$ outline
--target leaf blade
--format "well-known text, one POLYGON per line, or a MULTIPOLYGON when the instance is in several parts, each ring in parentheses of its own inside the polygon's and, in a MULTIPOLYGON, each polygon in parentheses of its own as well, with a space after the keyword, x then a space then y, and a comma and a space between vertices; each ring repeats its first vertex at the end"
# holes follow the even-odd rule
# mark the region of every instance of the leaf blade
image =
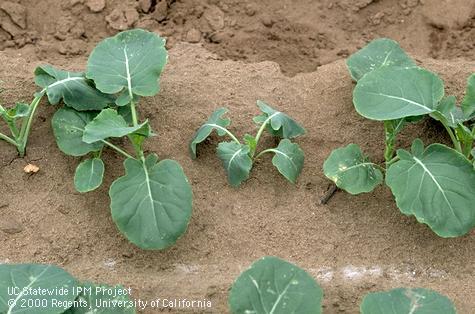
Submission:
POLYGON ((304 153, 298 144, 290 142, 291 141, 287 139, 283 139, 276 148, 271 150, 276 153, 272 159, 273 165, 277 168, 280 173, 289 181, 295 184, 297 179, 301 172, 303 167, 304 161, 304 153))
POLYGON ((83 193, 95 190, 102 184, 104 172, 104 165, 103 161, 99 158, 94 158, 90 159, 87 159, 81 162, 77 167, 75 173, 74 179, 74 183, 75 187, 78 192, 83 193))
POLYGON ((282 112, 278 111, 274 109, 264 102, 258 99, 257 105, 261 111, 262 111, 263 115, 253 118, 256 123, 263 123, 270 118, 270 122, 266 127, 267 131, 273 135, 278 136, 282 138, 289 139, 305 134, 305 129, 297 122, 292 118, 286 114, 282 112))
POLYGON ((226 171, 227 175, 228 181, 231 185, 236 187, 249 178, 249 174, 252 167, 252 160, 249 156, 250 149, 249 146, 235 143, 236 142, 222 142, 218 144, 217 152, 218 156, 223 163, 223 166, 226 171))

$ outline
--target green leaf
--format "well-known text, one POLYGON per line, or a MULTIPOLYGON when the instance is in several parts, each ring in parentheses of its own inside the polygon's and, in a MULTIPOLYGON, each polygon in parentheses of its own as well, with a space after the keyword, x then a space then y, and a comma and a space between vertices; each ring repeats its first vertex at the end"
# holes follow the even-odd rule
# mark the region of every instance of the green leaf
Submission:
POLYGON ((340 188, 351 194, 358 194, 372 191, 376 186, 382 183, 383 179, 383 175, 374 163, 370 162, 367 157, 364 156, 359 146, 355 144, 350 144, 347 146, 333 150, 329 157, 325 161, 323 167, 325 176, 334 182, 340 188))
POLYGON ((22 313, 23 314, 57 314, 62 313, 67 309, 57 305, 60 303, 64 304, 71 304, 76 297, 74 288, 77 284, 76 280, 68 273, 62 269, 52 265, 30 264, 2 264, 0 267, 0 312, 10 314, 22 313), (41 296, 30 292, 29 294, 30 289, 35 291, 38 289, 45 289, 52 292, 41 296), (14 295, 7 293, 15 288, 14 295), (62 288, 64 293, 55 292, 62 288), (57 300, 57 304, 53 304, 53 300, 57 300), (39 306, 29 306, 29 304, 37 305, 39 306))
POLYGON ((420 148, 413 148, 422 145, 420 140, 416 140, 411 153, 404 150, 397 150, 400 160, 391 165, 387 171, 386 182, 396 199, 397 207, 406 215, 414 215, 419 222, 426 224, 437 234, 442 237, 454 237, 464 235, 475 226, 475 211, 473 205, 475 201, 475 172, 472 165, 468 159, 453 149, 440 144, 432 144, 424 150, 420 148))
POLYGON ((275 154, 272 160, 273 164, 284 177, 291 182, 295 183, 302 170, 304 161, 304 153, 300 147, 296 144, 291 142, 287 139, 283 139, 275 149, 267 150, 275 153, 275 154))
POLYGON ((103 161, 99 158, 94 158, 92 159, 87 159, 83 161, 77 166, 75 174, 74 181, 75 187, 77 191, 83 193, 88 192, 94 190, 99 187, 102 183, 104 171, 104 165, 103 161))
POLYGON ((468 119, 472 119, 475 115, 475 73, 474 73, 468 78, 467 83, 467 85, 465 95, 463 100, 461 104, 462 109, 465 115, 468 119))
POLYGON ((135 314, 136 312, 134 305, 134 301, 131 300, 129 295, 118 294, 124 292, 124 287, 120 286, 97 285, 90 283, 85 283, 80 285, 84 292, 79 295, 76 300, 78 306, 74 306, 63 314, 92 314, 90 313, 99 314, 135 314), (116 297, 107 295, 108 292, 115 293, 116 297), (103 290, 107 293, 102 293, 103 290))
POLYGON ((412 116, 417 116, 431 113, 435 111, 444 94, 444 88, 442 80, 432 72, 419 68, 407 68, 383 67, 367 74, 358 81, 353 93, 353 102, 358 113, 367 118, 375 120, 389 120, 402 118, 412 116))
POLYGON ((259 124, 266 123, 266 121, 270 120, 266 127, 267 131, 273 135, 283 138, 290 139, 305 134, 305 129, 301 126, 293 119, 284 113, 275 110, 265 103, 265 102, 258 100, 257 105, 263 113, 263 114, 254 118, 254 121, 259 124))
POLYGON ((245 134, 244 137, 244 143, 250 148, 250 152, 249 154, 250 156, 254 156, 256 148, 257 148, 257 142, 255 137, 249 134, 245 134))
POLYGON ((56 69, 49 65, 44 65, 36 68, 35 73, 35 83, 46 91, 50 104, 55 105, 59 103, 62 98, 66 105, 80 111, 85 110, 99 110, 105 108, 110 104, 114 103, 114 97, 104 94, 95 88, 93 82, 85 78, 84 73, 80 72, 70 72, 56 69))
POLYGON ((456 310, 452 302, 447 297, 429 289, 417 288, 398 288, 384 292, 380 292, 368 293, 364 298, 361 305, 361 314, 427 314, 431 313, 450 314, 456 314, 456 310))
POLYGON ((12 108, 5 111, 5 116, 7 119, 12 121, 16 119, 21 118, 28 116, 30 109, 29 105, 25 103, 16 103, 16 105, 12 108))
POLYGON ((240 274, 232 286, 229 298, 229 305, 231 313, 236 314, 245 314, 250 313, 263 314, 267 313, 278 314, 298 313, 313 314, 319 314, 323 311, 321 304, 323 296, 323 291, 313 278, 306 272, 302 269, 288 262, 275 257, 268 256, 260 259, 252 264, 250 268, 240 274))
POLYGON ((437 111, 431 113, 430 116, 436 120, 440 121, 444 124, 449 126, 455 129, 459 123, 463 123, 466 119, 460 107, 456 106, 456 100, 455 96, 448 96, 443 98, 440 102, 437 107, 437 111))
POLYGON ((122 116, 118 114, 116 110, 108 108, 103 110, 90 122, 86 125, 84 129, 84 133, 82 138, 85 143, 93 143, 111 137, 121 137, 135 132, 147 125, 148 121, 136 126, 130 127, 127 124, 127 123, 122 116))
POLYGON ((213 130, 216 130, 219 136, 224 136, 226 133, 226 127, 230 125, 230 120, 221 117, 228 111, 226 108, 219 108, 214 111, 205 124, 204 124, 199 128, 190 142, 190 154, 192 159, 196 159, 196 145, 202 142, 211 134, 213 130))
POLYGON ((357 81, 363 77, 366 74, 376 69, 389 66, 410 67, 416 66, 415 62, 407 55, 397 42, 386 38, 380 38, 373 41, 349 57, 346 62, 348 68, 353 79, 357 81))
POLYGON ((247 179, 248 179, 250 171, 252 167, 252 160, 249 156, 250 149, 249 146, 235 143, 236 142, 222 142, 218 144, 217 152, 218 156, 221 160, 223 162, 223 166, 227 173, 228 181, 232 186, 237 186, 247 179))
POLYGON ((455 129, 455 134, 457 138, 461 145, 462 151, 462 152, 465 156, 469 156, 473 145, 474 139, 472 132, 468 127, 459 122, 455 129))
POLYGON ((167 60, 167 52, 165 48, 165 40, 160 37, 155 33, 139 29, 135 29, 122 32, 114 36, 101 41, 92 52, 88 60, 86 76, 94 81, 98 89, 103 92, 109 94, 113 94, 120 93, 115 103, 119 106, 123 106, 129 103, 137 96, 153 96, 158 93, 159 89, 158 80, 167 60))
POLYGON ((163 160, 157 163, 158 156, 151 154, 143 162, 133 159, 126 159, 124 163, 126 174, 113 182, 109 193, 111 200, 112 217, 120 230, 131 242, 144 249, 163 249, 175 243, 180 236, 185 232, 191 216, 192 206, 192 193, 190 185, 180 165, 172 160, 163 160))
POLYGON ((97 142, 89 144, 82 141, 82 139, 85 127, 97 114, 97 112, 87 111, 83 111, 81 112, 67 107, 65 108, 61 108, 57 110, 52 119, 52 125, 55 138, 58 146, 61 151, 68 155, 75 156, 82 156, 94 151, 99 151, 103 146, 103 142, 97 142))

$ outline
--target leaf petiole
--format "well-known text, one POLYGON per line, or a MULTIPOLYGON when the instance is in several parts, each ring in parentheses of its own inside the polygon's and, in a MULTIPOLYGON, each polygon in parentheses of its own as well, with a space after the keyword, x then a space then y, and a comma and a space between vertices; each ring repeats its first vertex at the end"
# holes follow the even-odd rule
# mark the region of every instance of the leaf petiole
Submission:
MULTIPOLYGON (((259 129, 255 139, 256 143, 256 148, 257 146, 259 141, 262 134, 265 129, 265 128, 269 122, 270 122, 273 117, 281 113, 277 111, 271 115, 264 121, 259 129)), ((261 152, 262 153, 265 151, 261 152)))
POLYGON ((18 147, 18 145, 16 141, 8 136, 0 132, 0 139, 4 140, 9 143, 15 146, 16 147, 18 147))
POLYGON ((455 135, 452 131, 450 127, 445 123, 441 121, 444 127, 448 133, 453 143, 455 149, 459 152, 463 154, 463 150, 462 150, 460 142, 458 140, 455 135))
POLYGON ((135 159, 135 160, 138 159, 134 157, 123 150, 117 146, 105 140, 101 140, 102 142, 118 152, 124 156, 128 158, 135 159))
POLYGON ((39 93, 37 95, 34 99, 30 105, 30 111, 28 115, 24 121, 23 121, 20 132, 17 139, 18 143, 17 147, 20 157, 23 157, 25 153, 25 149, 27 144, 29 132, 30 132, 33 119, 36 110, 46 90, 46 88, 39 93))
POLYGON ((260 152, 254 159, 257 159, 262 155, 266 153, 280 153, 279 151, 273 148, 269 148, 271 149, 267 149, 260 152))

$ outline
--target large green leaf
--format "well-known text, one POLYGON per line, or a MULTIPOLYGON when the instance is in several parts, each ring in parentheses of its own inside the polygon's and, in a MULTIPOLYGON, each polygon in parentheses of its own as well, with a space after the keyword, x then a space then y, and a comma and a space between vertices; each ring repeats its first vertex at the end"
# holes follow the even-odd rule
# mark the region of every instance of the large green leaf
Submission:
POLYGON ((221 160, 223 162, 223 166, 226 171, 229 183, 234 186, 238 186, 249 177, 249 174, 252 167, 252 160, 249 156, 250 149, 249 146, 235 143, 236 142, 222 142, 218 144, 217 152, 218 156, 221 160))
POLYGON ((361 314, 455 314, 456 310, 452 302, 447 297, 432 290, 420 288, 398 288, 384 292, 376 292, 367 294, 364 298, 361 305, 361 314))
POLYGON ((387 66, 411 67, 415 66, 415 62, 407 55, 397 42, 386 38, 380 38, 372 41, 367 45, 349 57, 346 62, 352 78, 356 81, 360 79, 366 74, 376 69, 387 66))
POLYGON ((158 79, 167 61, 167 52, 165 48, 165 40, 160 37, 155 33, 139 29, 135 29, 122 32, 114 36, 101 41, 92 52, 88 60, 86 76, 94 81, 98 89, 103 92, 109 94, 113 94, 120 93, 115 103, 120 106, 126 105, 137 96, 152 96, 158 93, 159 89, 158 79))
POLYGON ((180 165, 172 160, 163 160, 157 163, 158 158, 155 154, 151 154, 143 162, 133 159, 126 159, 124 163, 126 174, 114 181, 110 189, 112 217, 120 230, 131 242, 144 249, 163 249, 175 243, 178 238, 185 232, 192 213, 192 193, 190 185, 180 165))
POLYGON ((75 172, 74 181, 75 186, 76 190, 82 193, 88 192, 94 190, 99 187, 102 183, 104 171, 104 165, 103 161, 99 158, 93 158, 91 159, 87 159, 81 162, 77 167, 75 172))
POLYGON ((295 183, 302 170, 304 161, 304 153, 298 144, 293 143, 287 139, 283 139, 276 148, 267 150, 275 153, 275 154, 272 160, 273 164, 284 177, 291 182, 295 183))
POLYGON ((475 73, 474 73, 468 78, 467 83, 467 85, 465 95, 463 100, 461 104, 462 109, 466 117, 472 119, 475 115, 475 73))
POLYGON ((49 65, 44 65, 36 68, 35 73, 35 83, 46 91, 49 102, 54 105, 58 104, 62 98, 65 104, 77 110, 99 110, 104 108, 108 105, 114 103, 114 98, 110 95, 103 94, 95 88, 93 82, 87 79, 82 72, 70 72, 57 69, 49 65))
POLYGON ((419 222, 427 224, 435 233, 442 237, 454 237, 464 235, 475 226, 475 172, 471 163, 463 155, 452 149, 440 144, 433 144, 424 149, 422 142, 418 139, 413 142, 412 153, 404 150, 398 150, 397 154, 400 160, 391 165, 387 171, 386 182, 391 189, 396 199, 397 205, 404 215, 414 215, 419 222))
POLYGON ((347 146, 333 150, 329 157, 325 161, 323 166, 324 174, 340 188, 352 194, 358 194, 372 191, 377 185, 381 184, 383 180, 383 176, 381 172, 374 163, 370 162, 367 157, 364 156, 359 146, 355 144, 350 144, 347 146))
POLYGON ((282 138, 290 139, 305 134, 305 129, 301 126, 293 119, 286 114, 275 110, 265 103, 265 102, 258 100, 257 105, 263 113, 263 114, 254 118, 255 122, 260 124, 264 123, 268 123, 266 127, 267 131, 271 133, 272 135, 281 137, 282 138))
POLYGON ((196 159, 196 145, 202 142, 211 134, 213 130, 216 130, 219 136, 224 136, 226 133, 226 127, 230 124, 230 120, 221 117, 228 111, 226 108, 219 108, 214 111, 205 124, 204 124, 199 128, 190 142, 190 153, 192 158, 196 159))
POLYGON ((430 113, 430 116, 435 119, 442 122, 442 123, 451 127, 456 128, 459 123, 463 123, 466 119, 464 114, 459 106, 456 105, 456 98, 453 96, 448 96, 443 98, 440 102, 437 107, 437 111, 430 113))
POLYGON ((84 291, 77 297, 75 305, 65 312, 63 314, 135 314, 136 312, 134 305, 134 301, 129 298, 128 292, 121 286, 96 285, 91 283, 86 283, 79 285, 84 291))
POLYGON ((97 114, 97 112, 87 111, 77 111, 71 108, 60 108, 54 115, 52 119, 52 125, 57 144, 61 151, 68 155, 77 156, 81 156, 93 151, 99 151, 103 146, 103 142, 97 142, 89 144, 82 141, 82 139, 85 127, 97 114))
POLYGON ((50 314, 63 313, 67 308, 60 304, 71 304, 76 297, 76 292, 74 288, 77 284, 76 280, 68 273, 62 269, 52 265, 30 264, 4 264, 0 266, 0 313, 13 314, 19 313, 26 314, 50 314), (44 295, 34 292, 39 290, 42 290, 44 295), (63 293, 57 292, 62 289, 63 293))
POLYGON ((275 257, 264 257, 253 263, 250 268, 242 273, 235 281, 230 291, 229 302, 230 311, 234 314, 246 314, 250 313, 261 314, 286 314, 290 313, 321 314, 321 303, 323 296, 323 292, 321 288, 309 274, 302 269, 290 263, 275 257))
POLYGON ((84 133, 82 138, 85 143, 93 143, 111 137, 120 137, 131 134, 145 127, 148 123, 148 121, 136 126, 129 127, 127 123, 121 115, 119 115, 115 109, 108 108, 103 110, 90 122, 86 125, 84 129, 84 133))
POLYGON ((436 110, 438 105, 444 94, 444 88, 442 80, 432 72, 416 67, 410 68, 382 67, 366 74, 363 78, 358 81, 353 93, 353 100, 356 110, 363 116, 370 119, 379 120, 389 120, 432 113, 436 110))

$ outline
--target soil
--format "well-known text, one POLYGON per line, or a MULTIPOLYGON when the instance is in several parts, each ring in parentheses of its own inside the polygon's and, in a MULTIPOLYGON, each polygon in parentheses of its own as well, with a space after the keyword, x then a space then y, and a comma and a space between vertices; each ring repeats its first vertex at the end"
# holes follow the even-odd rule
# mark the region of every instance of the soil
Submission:
MULTIPOLYGON (((475 0, 424 1, 420 0, 294 1, 193 1, 107 1, 101 0, 33 1, 1 0, 0 6, 0 62, 1 100, 9 106, 15 101, 30 101, 35 89, 32 78, 35 66, 45 62, 72 70, 83 70, 89 52, 99 40, 120 30, 132 27, 148 28, 168 38, 170 61, 162 77, 160 94, 139 104, 141 115, 150 120, 159 136, 148 142, 146 149, 180 162, 193 185, 194 211, 188 230, 175 246, 165 251, 141 251, 120 235, 111 218, 107 191, 111 181, 122 174, 121 157, 109 151, 105 155, 107 173, 105 183, 99 190, 86 194, 75 193, 72 179, 78 160, 64 155, 57 149, 50 126, 50 117, 56 108, 44 104, 37 114, 26 157, 17 159, 15 150, 0 142, 0 262, 40 262, 60 265, 81 279, 133 287, 134 297, 149 300, 160 298, 211 299, 213 307, 200 313, 227 313, 227 292, 234 278, 257 258, 266 255, 275 255, 293 262, 309 271, 324 288, 324 313, 356 313, 364 293, 402 286, 431 288, 445 294, 455 301, 459 313, 475 313, 475 268, 475 233, 456 239, 440 239, 425 226, 400 213, 389 190, 384 187, 357 197, 338 191, 326 206, 317 203, 330 184, 322 172, 322 164, 333 148, 353 142, 360 144, 373 159, 382 160, 383 131, 381 124, 363 119, 355 113, 351 99, 353 85, 345 67, 344 58, 373 38, 383 36, 394 38, 424 66, 440 74, 446 83, 447 91, 462 99, 467 76, 475 70, 475 0), (194 132, 217 106, 229 107, 233 131, 241 135, 256 131, 251 119, 258 111, 255 102, 258 98, 293 116, 306 127, 308 134, 298 140, 306 155, 305 167, 296 185, 285 182, 266 157, 256 165, 249 180, 238 189, 229 186, 215 153, 216 137, 199 147, 199 159, 193 162, 188 155, 187 144, 194 132), (39 166, 39 172, 26 174, 23 169, 29 163, 39 166)), ((400 138, 400 146, 407 147, 414 137, 421 137, 425 142, 446 141, 443 130, 430 121, 406 129, 400 138)), ((174 313, 187 313, 186 309, 168 309, 174 313)), ((262 146, 273 143, 267 137, 262 146)), ((149 308, 145 313, 157 313, 149 308)))

